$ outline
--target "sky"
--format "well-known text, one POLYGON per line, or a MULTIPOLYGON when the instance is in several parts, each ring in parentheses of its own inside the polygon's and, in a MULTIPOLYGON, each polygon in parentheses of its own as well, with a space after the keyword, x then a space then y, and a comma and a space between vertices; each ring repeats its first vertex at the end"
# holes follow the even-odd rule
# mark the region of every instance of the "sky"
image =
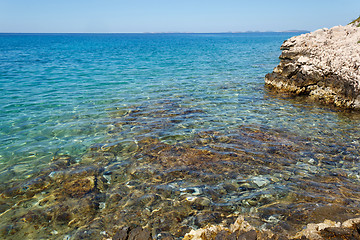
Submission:
POLYGON ((360 16, 360 0, 229 0, 0 0, 0 32, 23 33, 124 33, 149 32, 227 32, 250 31, 261 31, 314 30, 325 27, 329 28, 338 25, 345 25, 360 16))

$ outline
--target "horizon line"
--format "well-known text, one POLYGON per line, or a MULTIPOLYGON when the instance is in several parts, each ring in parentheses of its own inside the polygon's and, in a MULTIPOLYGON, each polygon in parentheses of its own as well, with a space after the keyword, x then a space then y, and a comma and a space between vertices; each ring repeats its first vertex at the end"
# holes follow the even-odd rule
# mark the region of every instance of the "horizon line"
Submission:
POLYGON ((234 31, 214 32, 177 32, 173 31, 167 32, 0 32, 0 34, 227 34, 246 33, 280 33, 301 32, 312 32, 308 30, 295 30, 275 31, 264 31, 250 30, 248 31, 234 31))

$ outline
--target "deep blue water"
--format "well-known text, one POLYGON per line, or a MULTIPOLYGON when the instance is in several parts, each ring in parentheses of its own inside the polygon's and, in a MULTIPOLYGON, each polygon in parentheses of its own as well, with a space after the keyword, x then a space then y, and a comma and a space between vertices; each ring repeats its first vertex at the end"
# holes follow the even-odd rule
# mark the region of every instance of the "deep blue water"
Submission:
POLYGON ((0 34, 0 170, 5 170, 12 166, 20 165, 19 174, 26 174, 32 171, 33 166, 46 165, 56 152, 78 156, 94 143, 108 140, 109 120, 112 111, 164 100, 174 100, 179 102, 185 107, 198 107, 204 110, 207 114, 201 118, 194 120, 182 129, 170 129, 160 137, 167 139, 174 135, 184 135, 204 129, 216 130, 227 129, 240 124, 258 124, 272 127, 290 129, 301 134, 331 139, 335 136, 342 141, 357 141, 359 119, 355 116, 345 117, 337 112, 324 107, 313 107, 269 94, 264 87, 264 75, 269 72, 278 64, 279 48, 284 40, 299 33, 242 33, 238 34, 0 34))

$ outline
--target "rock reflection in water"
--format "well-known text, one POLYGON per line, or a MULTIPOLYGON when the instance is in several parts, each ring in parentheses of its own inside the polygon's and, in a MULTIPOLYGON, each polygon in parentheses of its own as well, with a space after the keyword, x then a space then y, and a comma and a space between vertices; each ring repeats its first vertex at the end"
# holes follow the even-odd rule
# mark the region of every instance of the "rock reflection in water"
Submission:
POLYGON ((247 220, 254 226, 268 229, 281 234, 294 234, 309 222, 321 222, 325 219, 343 221, 359 214, 359 195, 358 166, 356 146, 332 146, 324 141, 320 147, 309 138, 300 137, 288 131, 268 128, 254 125, 240 126, 221 131, 208 130, 186 135, 176 134, 185 126, 189 127, 188 119, 200 118, 207 114, 200 109, 185 108, 174 102, 166 101, 159 104, 138 107, 128 111, 114 112, 110 121, 109 142, 93 145, 79 160, 67 155, 55 156, 47 168, 25 181, 12 180, 1 184, 1 238, 18 239, 25 238, 82 239, 120 238, 131 234, 148 238, 181 238, 192 229, 202 228, 210 224, 232 224, 240 214, 252 217, 247 220))

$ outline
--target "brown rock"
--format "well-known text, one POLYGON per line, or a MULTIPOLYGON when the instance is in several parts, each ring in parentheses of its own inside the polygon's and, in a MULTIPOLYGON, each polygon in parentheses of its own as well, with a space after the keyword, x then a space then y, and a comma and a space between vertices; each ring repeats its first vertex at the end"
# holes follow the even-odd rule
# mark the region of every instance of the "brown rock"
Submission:
POLYGON ((337 227, 330 227, 321 231, 320 234, 324 239, 339 240, 344 240, 342 239, 351 240, 358 240, 360 239, 360 235, 358 231, 354 229, 343 228, 337 227))
POLYGON ((257 234, 255 230, 250 230, 252 231, 246 232, 242 234, 237 237, 237 240, 256 240, 257 238, 257 234))
POLYGON ((215 240, 222 240, 229 239, 229 237, 230 233, 228 231, 224 230, 223 230, 218 233, 217 234, 215 238, 215 240))
POLYGON ((94 176, 90 176, 85 178, 73 180, 74 181, 65 182, 64 186, 63 186, 65 193, 69 195, 70 197, 79 198, 83 197, 86 194, 90 192, 94 189, 95 185, 95 178, 94 176))
POLYGON ((132 230, 131 230, 128 236, 128 240, 151 240, 151 234, 149 230, 141 228, 142 227, 138 227, 132 230))
POLYGON ((195 220, 195 224, 199 226, 199 227, 203 227, 210 223, 213 224, 218 224, 222 221, 221 214, 218 212, 202 212, 197 215, 195 220))
POLYGON ((112 240, 151 240, 151 234, 149 230, 141 228, 142 227, 137 227, 131 230, 129 227, 123 227, 115 233, 115 234, 112 238, 112 240))
POLYGON ((112 240, 126 240, 128 236, 129 232, 129 227, 124 227, 122 228, 116 232, 114 236, 113 235, 112 240))

